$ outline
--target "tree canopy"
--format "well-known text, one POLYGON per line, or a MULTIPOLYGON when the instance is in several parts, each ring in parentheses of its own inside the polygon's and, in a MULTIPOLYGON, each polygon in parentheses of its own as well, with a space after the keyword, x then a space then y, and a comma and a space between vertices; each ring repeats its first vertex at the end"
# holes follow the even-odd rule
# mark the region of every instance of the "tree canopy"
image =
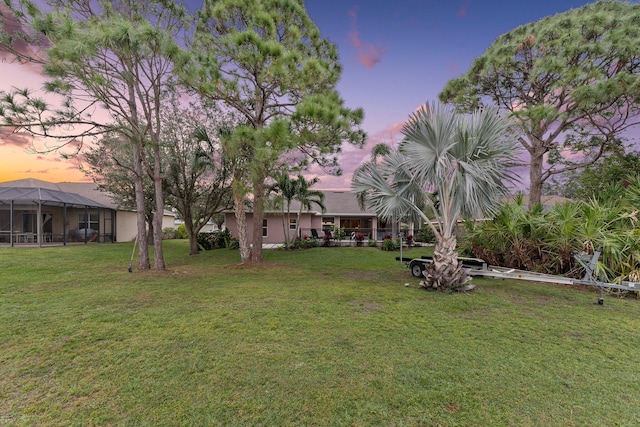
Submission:
POLYGON ((523 134, 519 140, 530 156, 530 196, 532 202, 540 202, 543 184, 552 176, 593 163, 606 152, 620 144, 620 135, 630 127, 637 124, 640 111, 640 5, 619 1, 601 0, 594 3, 521 26, 497 38, 484 54, 474 60, 469 70, 460 77, 449 81, 439 96, 442 101, 452 103, 465 110, 488 104, 493 104, 511 113, 523 129, 523 134))
POLYGON ((307 14, 302 0, 206 0, 200 14, 192 48, 193 60, 183 71, 184 80, 204 97, 222 102, 242 116, 246 124, 227 140, 243 148, 234 152, 245 158, 240 162, 245 171, 245 185, 234 185, 234 189, 245 194, 235 194, 236 203, 250 194, 253 207, 253 232, 251 257, 252 261, 261 261, 262 233, 262 221, 267 181, 271 173, 279 168, 284 155, 288 155, 287 163, 294 168, 301 169, 313 162, 320 165, 330 172, 339 173, 336 156, 344 142, 360 145, 364 142, 364 134, 358 127, 363 117, 362 110, 346 108, 336 89, 341 70, 335 45, 324 38, 307 14))
POLYGON ((592 198, 600 198, 613 187, 622 189, 632 181, 632 177, 640 170, 640 153, 636 151, 617 151, 580 170, 574 170, 557 177, 548 183, 550 193, 573 199, 586 201, 592 198))
POLYGON ((95 136, 105 132, 115 132, 132 147, 136 198, 139 251, 138 266, 141 270, 150 268, 144 213, 143 174, 148 174, 154 182, 154 267, 158 270, 166 269, 162 249, 162 219, 164 207, 159 137, 161 130, 161 97, 171 83, 175 64, 183 63, 188 58, 177 43, 190 27, 191 18, 184 7, 171 0, 125 0, 114 2, 89 2, 82 0, 55 1, 48 0, 45 7, 39 7, 27 0, 8 1, 10 11, 1 15, 3 23, 12 15, 20 30, 8 32, 3 24, 0 39, 1 47, 22 61, 31 61, 42 65, 47 79, 44 85, 45 96, 40 97, 25 89, 0 94, 0 114, 8 126, 13 126, 16 131, 77 144, 82 138, 95 136), (150 146, 153 152, 152 161, 146 161, 145 146, 150 146), (29 50, 22 49, 25 42, 40 49, 29 50))

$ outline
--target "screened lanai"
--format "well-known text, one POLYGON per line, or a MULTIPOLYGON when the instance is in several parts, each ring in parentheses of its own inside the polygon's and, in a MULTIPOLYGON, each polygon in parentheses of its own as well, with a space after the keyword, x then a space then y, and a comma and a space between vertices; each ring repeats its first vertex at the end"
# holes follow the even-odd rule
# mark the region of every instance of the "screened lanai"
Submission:
POLYGON ((42 246, 43 244, 76 242, 115 241, 115 210, 81 195, 40 186, 0 186, 0 243, 11 245, 36 244, 42 246))

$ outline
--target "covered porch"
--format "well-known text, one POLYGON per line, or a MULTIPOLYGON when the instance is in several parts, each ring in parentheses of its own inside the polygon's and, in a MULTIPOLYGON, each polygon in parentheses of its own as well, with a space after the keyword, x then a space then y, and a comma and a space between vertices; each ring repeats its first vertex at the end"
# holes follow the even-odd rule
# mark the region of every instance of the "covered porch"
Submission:
POLYGON ((77 194, 44 188, 12 187, 0 187, 0 245, 14 246, 19 245, 41 246, 55 244, 102 242, 115 242, 115 210, 77 194))

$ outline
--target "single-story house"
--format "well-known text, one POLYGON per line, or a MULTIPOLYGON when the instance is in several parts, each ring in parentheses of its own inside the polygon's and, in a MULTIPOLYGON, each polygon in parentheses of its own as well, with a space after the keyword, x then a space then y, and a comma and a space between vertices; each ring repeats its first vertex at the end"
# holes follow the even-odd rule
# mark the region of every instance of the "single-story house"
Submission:
MULTIPOLYGON (((99 191, 94 183, 65 182, 55 183, 30 178, 0 183, 0 244, 63 242, 104 242, 131 241, 135 239, 137 234, 136 212, 119 208, 107 193, 99 191)), ((174 227, 175 215, 166 211, 163 220, 163 227, 174 227)))
MULTIPOLYGON (((324 213, 314 204, 311 210, 303 210, 300 215, 300 224, 297 224, 300 203, 293 200, 290 210, 289 224, 283 224, 283 217, 282 210, 270 208, 265 210, 262 231, 264 244, 283 244, 285 229, 289 234, 290 238, 301 237, 312 237, 323 238, 326 232, 331 238, 335 238, 336 230, 343 228, 345 239, 353 239, 357 233, 362 233, 365 239, 372 239, 381 240, 392 233, 392 225, 377 218, 376 214, 368 209, 362 210, 359 205, 355 193, 347 191, 335 191, 323 190, 325 209, 324 213)), ((237 222, 233 211, 226 211, 225 216, 225 224, 233 236, 237 237, 237 222)), ((546 207, 571 200, 556 196, 543 196, 543 203, 546 207)), ((249 241, 252 241, 253 225, 253 216, 251 211, 247 209, 246 216, 249 241)), ((516 196, 510 196, 504 201, 514 201, 516 196)), ((525 196, 524 203, 528 204, 528 196, 525 196)), ((413 232, 413 226, 409 225, 409 232, 413 232)))
MULTIPOLYGON (((366 239, 373 238, 381 241, 384 236, 391 233, 391 225, 379 220, 374 212, 367 209, 362 210, 359 205, 355 194, 348 191, 331 191, 323 190, 325 211, 321 211, 319 207, 313 205, 311 210, 304 210, 300 215, 300 224, 297 223, 300 204, 296 201, 292 202, 290 213, 289 223, 283 225, 282 209, 266 209, 263 221, 263 244, 280 244, 284 243, 285 229, 291 238, 295 238, 297 229, 300 237, 314 237, 323 238, 326 232, 334 239, 336 230, 343 229, 347 240, 355 237, 355 233, 362 233, 366 239)), ((225 216, 225 224, 233 236, 237 238, 237 222, 233 211, 226 211, 225 216)), ((247 211, 247 231, 251 242, 253 230, 253 216, 251 211, 247 211)))

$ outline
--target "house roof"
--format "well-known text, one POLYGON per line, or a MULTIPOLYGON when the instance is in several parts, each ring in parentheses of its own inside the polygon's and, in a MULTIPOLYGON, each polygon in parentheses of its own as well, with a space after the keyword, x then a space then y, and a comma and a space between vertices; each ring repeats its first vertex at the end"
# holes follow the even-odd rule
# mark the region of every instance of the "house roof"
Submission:
POLYGON ((72 207, 114 208, 113 203, 107 196, 97 190, 95 184, 89 183, 52 183, 35 179, 30 178, 4 182, 0 183, 0 204, 8 204, 12 201, 19 204, 27 204, 36 202, 40 202, 48 206, 61 206, 65 205, 72 207))
MULTIPOLYGON (((316 204, 312 204, 311 210, 303 212, 309 212, 314 215, 333 216, 375 216, 375 214, 368 209, 362 210, 360 207, 355 193, 348 191, 320 190, 324 194, 325 198, 323 203, 325 207, 324 213, 316 204)), ((298 212, 300 208, 300 202, 293 200, 290 208, 291 212, 298 212)), ((271 212, 280 212, 280 209, 267 209, 271 212)))
POLYGON ((322 191, 325 195, 325 202, 324 202, 326 209, 323 215, 330 215, 343 216, 347 215, 358 216, 375 216, 375 214, 366 208, 364 210, 360 208, 356 194, 348 191, 322 191))

